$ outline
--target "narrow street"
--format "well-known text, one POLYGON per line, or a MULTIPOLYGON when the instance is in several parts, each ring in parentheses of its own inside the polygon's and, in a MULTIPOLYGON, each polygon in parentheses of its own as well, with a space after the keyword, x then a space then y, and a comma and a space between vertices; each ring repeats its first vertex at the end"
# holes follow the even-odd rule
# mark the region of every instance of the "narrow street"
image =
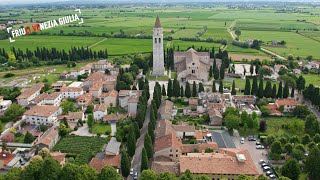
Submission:
MULTIPOLYGON (((148 102, 148 108, 147 106, 146 117, 143 126, 140 130, 140 136, 138 140, 137 139, 135 155, 134 154, 133 159, 131 163, 131 168, 132 168, 139 173, 137 174, 140 175, 141 165, 142 150, 144 146, 144 139, 146 132, 147 134, 148 128, 148 124, 150 120, 150 111, 151 97, 148 102)), ((127 180, 132 180, 133 178, 132 176, 128 176, 127 180)))

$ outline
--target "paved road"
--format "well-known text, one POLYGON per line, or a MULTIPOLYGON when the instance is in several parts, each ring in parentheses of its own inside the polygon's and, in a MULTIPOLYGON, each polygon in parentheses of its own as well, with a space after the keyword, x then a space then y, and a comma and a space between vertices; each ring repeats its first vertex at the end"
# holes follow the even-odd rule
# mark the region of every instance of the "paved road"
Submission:
POLYGON ((111 127, 111 134, 113 137, 116 133, 116 122, 112 122, 110 123, 111 127))
MULTIPOLYGON (((150 102, 152 101, 149 101, 148 104, 147 112, 146 113, 146 117, 143 126, 140 130, 140 136, 138 140, 137 139, 135 155, 134 154, 133 159, 131 163, 131 168, 132 168, 140 174, 141 168, 141 164, 142 150, 144 146, 144 139, 145 135, 148 130, 148 126, 150 119, 150 102)), ((133 179, 130 175, 127 179, 129 180, 133 179)))
POLYGON ((263 174, 263 171, 259 163, 259 161, 262 159, 266 161, 264 162, 268 162, 267 157, 267 156, 262 154, 262 153, 266 154, 267 152, 267 151, 263 149, 256 149, 256 144, 255 146, 256 141, 248 141, 246 137, 245 139, 245 143, 244 144, 240 144, 240 137, 238 136, 232 136, 233 140, 237 148, 243 148, 248 149, 248 150, 253 161, 256 166, 256 168, 260 174, 263 174))
POLYGON ((86 122, 82 127, 79 127, 77 131, 71 132, 71 134, 74 134, 80 136, 95 136, 95 135, 90 133, 89 130, 89 128, 86 122))

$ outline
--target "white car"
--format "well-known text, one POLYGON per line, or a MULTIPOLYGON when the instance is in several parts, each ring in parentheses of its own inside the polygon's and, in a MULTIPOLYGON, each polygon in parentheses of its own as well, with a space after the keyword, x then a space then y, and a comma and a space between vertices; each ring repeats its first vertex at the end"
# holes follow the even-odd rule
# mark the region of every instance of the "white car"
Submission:
POLYGON ((262 158, 259 162, 259 164, 264 164, 265 162, 262 158))
POLYGON ((266 174, 268 176, 272 174, 272 172, 271 171, 267 171, 266 174))
POLYGON ((277 177, 273 174, 272 174, 268 176, 272 179, 275 179, 277 177))
POLYGON ((243 144, 244 144, 244 140, 241 140, 240 143, 243 144))
POLYGON ((132 167, 130 170, 130 175, 133 175, 134 173, 134 171, 132 167))
POLYGON ((138 172, 135 172, 134 175, 133 179, 134 177, 134 180, 136 180, 138 179, 138 172))
POLYGON ((263 169, 265 171, 270 171, 271 168, 268 166, 264 166, 263 169))

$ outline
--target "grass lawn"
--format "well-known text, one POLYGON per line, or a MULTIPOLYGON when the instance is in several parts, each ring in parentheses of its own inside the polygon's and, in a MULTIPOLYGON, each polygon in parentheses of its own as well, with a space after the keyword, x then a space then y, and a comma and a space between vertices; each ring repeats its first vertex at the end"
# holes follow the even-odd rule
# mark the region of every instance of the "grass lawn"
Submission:
POLYGON ((64 153, 68 153, 69 155, 74 157, 77 164, 87 164, 90 160, 97 152, 101 151, 104 145, 104 144, 108 143, 107 139, 99 137, 71 136, 67 136, 63 138, 62 138, 54 148, 53 150, 56 151, 60 151, 64 153))
POLYGON ((267 124, 267 128, 266 133, 272 135, 270 134, 277 135, 281 135, 286 134, 291 136, 292 135, 304 136, 304 121, 301 119, 293 117, 269 117, 267 118, 261 118, 261 120, 266 120, 267 124))
POLYGON ((320 76, 315 74, 303 74, 302 76, 305 78, 306 82, 306 86, 309 86, 307 85, 312 84, 316 86, 320 86, 320 76))
POLYGON ((94 134, 105 134, 107 132, 111 132, 111 126, 109 124, 101 123, 96 123, 93 125, 92 132, 94 134))
POLYGON ((147 79, 150 80, 166 81, 168 81, 169 77, 167 76, 155 76, 147 75, 147 79))

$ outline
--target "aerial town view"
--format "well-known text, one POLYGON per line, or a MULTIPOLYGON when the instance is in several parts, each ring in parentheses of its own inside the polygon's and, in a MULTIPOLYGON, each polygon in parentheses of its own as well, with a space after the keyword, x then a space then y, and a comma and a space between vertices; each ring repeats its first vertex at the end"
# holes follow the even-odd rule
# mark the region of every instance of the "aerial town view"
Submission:
POLYGON ((0 0, 0 180, 270 180, 320 180, 320 0, 175 0, 171 1, 159 0, 81 0, 0 0))

